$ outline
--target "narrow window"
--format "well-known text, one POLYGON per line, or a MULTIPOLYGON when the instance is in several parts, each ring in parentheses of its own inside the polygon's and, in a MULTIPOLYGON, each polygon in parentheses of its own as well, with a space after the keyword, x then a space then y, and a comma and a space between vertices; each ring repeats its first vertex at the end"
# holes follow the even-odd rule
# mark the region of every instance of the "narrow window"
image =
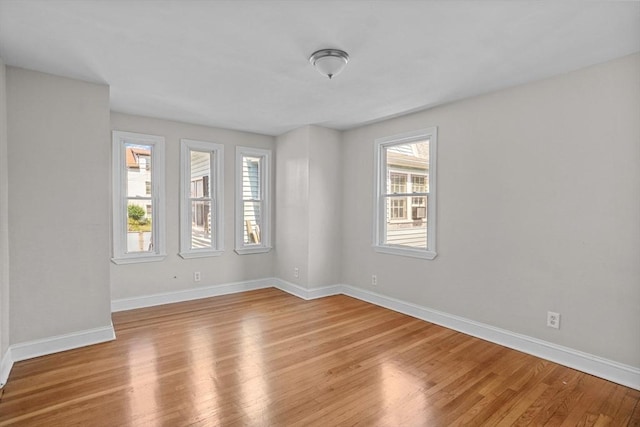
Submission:
POLYGON ((436 257, 435 244, 435 169, 437 129, 433 128, 384 138, 376 140, 376 199, 374 241, 374 249, 379 252, 430 259, 436 257))
POLYGON ((181 195, 180 218, 180 256, 187 258, 214 256, 220 255, 223 251, 223 169, 224 149, 223 145, 209 142, 181 139, 181 195))
POLYGON ((159 261, 165 257, 164 202, 164 137, 126 132, 113 131, 113 262, 118 264, 153 261, 159 261))
POLYGON ((270 250, 270 201, 269 197, 270 191, 270 165, 271 151, 242 147, 237 147, 236 158, 236 253, 243 254, 266 252, 270 250))

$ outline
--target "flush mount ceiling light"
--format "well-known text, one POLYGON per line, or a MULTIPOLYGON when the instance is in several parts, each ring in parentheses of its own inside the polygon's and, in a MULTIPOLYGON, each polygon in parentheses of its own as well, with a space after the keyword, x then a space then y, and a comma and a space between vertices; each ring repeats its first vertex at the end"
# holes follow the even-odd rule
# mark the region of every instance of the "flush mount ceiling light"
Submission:
POLYGON ((347 53, 341 50, 335 49, 324 49, 314 52, 309 59, 310 63, 322 74, 326 76, 330 79, 334 76, 339 74, 345 67, 349 59, 349 57, 347 53))

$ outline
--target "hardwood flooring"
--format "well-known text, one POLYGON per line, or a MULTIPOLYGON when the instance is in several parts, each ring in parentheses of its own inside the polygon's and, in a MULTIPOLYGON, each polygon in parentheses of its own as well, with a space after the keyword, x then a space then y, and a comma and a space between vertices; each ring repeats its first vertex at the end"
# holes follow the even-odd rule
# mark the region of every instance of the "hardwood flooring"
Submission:
POLYGON ((39 426, 218 426, 318 426, 357 425, 401 426, 512 425, 615 426, 640 425, 640 392, 580 372, 342 295, 307 302, 273 288, 244 293, 118 313, 112 315, 118 340, 16 363, 0 400, 0 425, 39 426))

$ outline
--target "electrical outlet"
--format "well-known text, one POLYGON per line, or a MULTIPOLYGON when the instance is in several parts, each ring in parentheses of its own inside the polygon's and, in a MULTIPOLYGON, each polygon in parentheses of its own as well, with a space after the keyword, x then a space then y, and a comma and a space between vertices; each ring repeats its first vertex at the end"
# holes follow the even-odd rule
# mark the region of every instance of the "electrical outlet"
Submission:
POLYGON ((560 327, 560 314, 558 313, 548 311, 547 316, 547 326, 552 328, 559 329, 560 327))
POLYGON ((373 274, 371 277, 371 285, 373 286, 377 286, 377 275, 373 274))
POLYGON ((197 271, 193 273, 193 278, 194 282, 200 282, 201 280, 201 272, 197 271))
POLYGON ((294 267, 294 276, 295 278, 299 278, 299 269, 298 267, 294 267))

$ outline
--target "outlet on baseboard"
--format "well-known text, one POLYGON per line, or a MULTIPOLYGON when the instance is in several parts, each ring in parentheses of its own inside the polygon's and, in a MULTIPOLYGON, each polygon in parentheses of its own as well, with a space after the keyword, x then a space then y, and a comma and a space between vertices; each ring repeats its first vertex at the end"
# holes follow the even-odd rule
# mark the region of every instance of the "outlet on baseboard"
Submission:
POLYGON ((558 313, 552 312, 550 310, 547 314, 547 326, 552 328, 559 329, 560 327, 560 314, 558 313))

